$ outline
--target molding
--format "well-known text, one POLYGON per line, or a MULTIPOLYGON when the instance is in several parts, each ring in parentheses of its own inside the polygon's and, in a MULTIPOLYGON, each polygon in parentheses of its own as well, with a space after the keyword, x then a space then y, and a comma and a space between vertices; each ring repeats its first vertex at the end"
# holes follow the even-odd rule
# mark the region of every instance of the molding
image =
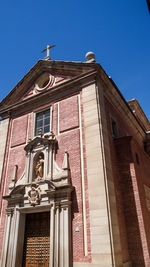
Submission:
POLYGON ((80 133, 80 146, 81 162, 81 175, 82 191, 82 196, 83 206, 82 204, 83 210, 83 221, 84 237, 84 252, 85 256, 88 256, 88 252, 87 235, 87 228, 86 211, 86 205, 85 188, 85 183, 84 170, 84 166, 83 149, 83 142, 82 138, 83 140, 82 133, 82 123, 81 110, 81 106, 80 95, 78 95, 78 101, 79 113, 79 117, 80 133))

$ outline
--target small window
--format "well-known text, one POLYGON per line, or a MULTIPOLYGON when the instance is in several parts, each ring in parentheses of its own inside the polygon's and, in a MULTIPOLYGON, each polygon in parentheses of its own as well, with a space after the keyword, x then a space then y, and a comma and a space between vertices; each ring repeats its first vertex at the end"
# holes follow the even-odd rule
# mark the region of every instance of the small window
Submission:
POLYGON ((118 138, 118 131, 117 124, 115 120, 111 118, 111 122, 112 134, 114 138, 118 138))
POLYGON ((35 134, 36 136, 40 134, 40 133, 44 134, 50 132, 50 109, 46 110, 42 112, 36 114, 35 129, 35 134))

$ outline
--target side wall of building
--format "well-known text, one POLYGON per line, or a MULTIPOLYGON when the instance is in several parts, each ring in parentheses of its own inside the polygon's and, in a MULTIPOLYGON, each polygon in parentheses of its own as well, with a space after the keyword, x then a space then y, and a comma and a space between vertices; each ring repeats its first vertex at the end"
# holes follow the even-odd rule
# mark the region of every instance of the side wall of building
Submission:
POLYGON ((128 123, 128 115, 124 109, 124 116, 122 116, 119 110, 107 99, 105 99, 105 105, 107 117, 107 123, 111 156, 111 161, 115 186, 118 215, 120 232, 123 263, 132 262, 133 265, 138 266, 149 266, 150 262, 149 257, 149 250, 150 246, 149 242, 150 238, 150 233, 148 225, 150 214, 146 205, 145 184, 147 189, 149 188, 150 182, 149 178, 150 172, 148 167, 150 164, 150 158, 146 152, 145 153, 143 142, 145 140, 139 137, 138 129, 134 127, 135 120, 133 116, 133 125, 128 123), (112 125, 112 117, 116 122, 118 133, 118 138, 113 138, 112 125))

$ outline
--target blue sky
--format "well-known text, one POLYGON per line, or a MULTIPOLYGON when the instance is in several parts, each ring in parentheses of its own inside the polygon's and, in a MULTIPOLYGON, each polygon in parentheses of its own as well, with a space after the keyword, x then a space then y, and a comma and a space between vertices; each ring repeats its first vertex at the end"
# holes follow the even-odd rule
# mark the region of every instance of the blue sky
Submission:
POLYGON ((146 0, 114 0, 57 0, 53 1, 49 0, 28 0, 24 1, 16 0, 7 0, 1 1, 0 8, 0 69, 1 73, 0 78, 0 102, 8 93, 39 59, 45 56, 40 52, 49 44, 56 44, 56 46, 51 52, 51 57, 55 60, 78 61, 85 61, 85 54, 89 51, 93 51, 96 57, 96 61, 100 63, 109 76, 111 76, 119 88, 126 100, 136 98, 144 110, 150 120, 150 111, 149 107, 150 97, 150 33, 150 17, 147 6, 146 0))

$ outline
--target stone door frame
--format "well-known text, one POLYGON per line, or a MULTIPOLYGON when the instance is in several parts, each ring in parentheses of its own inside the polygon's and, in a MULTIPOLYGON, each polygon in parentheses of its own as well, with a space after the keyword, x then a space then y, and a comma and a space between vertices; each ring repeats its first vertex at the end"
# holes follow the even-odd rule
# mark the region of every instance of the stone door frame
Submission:
POLYGON ((6 222, 4 239, 2 256, 1 267, 22 267, 23 250, 24 244, 25 226, 25 222, 26 214, 33 213, 50 212, 50 256, 49 267, 70 267, 72 263, 71 248, 71 201, 62 201, 56 203, 53 201, 51 201, 50 204, 35 206, 37 207, 20 207, 17 205, 13 208, 7 208, 6 222))

